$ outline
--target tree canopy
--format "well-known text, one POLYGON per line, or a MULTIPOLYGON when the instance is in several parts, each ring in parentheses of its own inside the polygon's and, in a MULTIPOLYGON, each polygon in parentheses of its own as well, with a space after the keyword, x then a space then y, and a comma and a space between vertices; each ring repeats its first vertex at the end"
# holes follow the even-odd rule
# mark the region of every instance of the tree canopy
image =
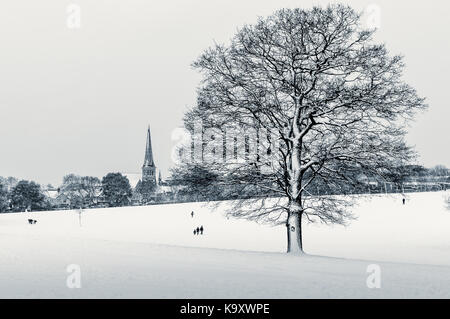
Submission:
POLYGON ((125 206, 129 204, 132 194, 131 186, 127 177, 119 173, 108 173, 102 180, 102 192, 104 199, 110 207, 125 206))
POLYGON ((33 182, 22 180, 13 188, 10 194, 11 207, 14 211, 19 212, 27 210, 44 210, 49 207, 45 201, 45 197, 42 192, 40 185, 33 182))

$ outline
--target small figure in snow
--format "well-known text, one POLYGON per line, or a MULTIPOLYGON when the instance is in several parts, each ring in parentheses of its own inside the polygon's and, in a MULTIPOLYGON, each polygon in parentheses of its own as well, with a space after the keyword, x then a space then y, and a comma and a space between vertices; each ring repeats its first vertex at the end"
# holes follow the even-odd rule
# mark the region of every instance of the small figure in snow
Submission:
POLYGON ((204 230, 202 225, 200 228, 200 234, 203 235, 203 230, 204 230))
POLYGON ((197 236, 199 234, 200 230, 200 229, 198 226, 196 229, 197 236))
POLYGON ((196 235, 196 229, 194 229, 193 234, 196 235))
POLYGON ((192 210, 191 215, 192 219, 194 216, 194 212, 192 210))
POLYGON ((29 224, 33 224, 33 219, 28 219, 29 224))
POLYGON ((405 205, 406 199, 404 197, 402 200, 403 205, 405 205))

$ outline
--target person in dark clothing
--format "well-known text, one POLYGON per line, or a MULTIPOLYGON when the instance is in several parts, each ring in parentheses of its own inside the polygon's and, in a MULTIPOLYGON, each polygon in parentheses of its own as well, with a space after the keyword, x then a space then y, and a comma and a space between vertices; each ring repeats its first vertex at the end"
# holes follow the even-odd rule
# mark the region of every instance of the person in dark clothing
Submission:
POLYGON ((193 234, 196 235, 197 234, 196 229, 194 229, 193 234))
POLYGON ((192 210, 191 215, 192 219, 194 216, 194 212, 192 210))
POLYGON ((203 235, 203 230, 204 230, 202 225, 200 228, 200 234, 203 235))
POLYGON ((404 198, 402 199, 403 205, 405 205, 406 199, 404 198))
POLYGON ((197 236, 199 234, 200 230, 200 229, 198 226, 196 229, 197 236))

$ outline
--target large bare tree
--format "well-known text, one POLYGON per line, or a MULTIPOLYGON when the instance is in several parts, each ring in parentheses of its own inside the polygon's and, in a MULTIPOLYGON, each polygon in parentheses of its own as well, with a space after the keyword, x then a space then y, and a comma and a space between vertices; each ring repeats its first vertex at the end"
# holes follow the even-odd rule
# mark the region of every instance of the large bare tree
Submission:
MULTIPOLYGON (((373 43, 374 30, 367 30, 361 27, 361 16, 348 6, 331 5, 325 8, 315 7, 309 10, 297 9, 283 9, 268 17, 259 19, 255 25, 247 25, 240 29, 228 45, 217 45, 206 50, 192 65, 203 74, 203 81, 198 91, 198 104, 185 116, 185 125, 192 133, 196 122, 202 122, 202 154, 203 161, 186 162, 173 172, 182 179, 196 166, 204 166, 216 175, 214 189, 205 181, 203 192, 213 189, 231 193, 237 189, 256 189, 263 196, 252 203, 237 201, 230 213, 236 217, 286 223, 289 253, 302 253, 302 218, 329 223, 344 223, 349 215, 347 205, 351 204, 350 197, 318 194, 314 196, 314 189, 319 187, 333 193, 345 193, 361 184, 364 177, 388 178, 395 167, 408 162, 414 154, 404 141, 405 125, 417 110, 425 109, 424 99, 418 96, 415 90, 402 80, 403 63, 401 56, 389 54, 384 45, 373 43), (211 131, 205 132, 205 128, 225 133, 231 129, 238 133, 233 149, 226 134, 223 140, 211 135, 211 131), (244 150, 244 161, 231 162, 239 139, 244 150), (212 152, 219 161, 206 161, 205 156, 212 152), (255 156, 248 156, 256 148, 255 156), (217 187, 217 183, 223 183, 222 187, 217 187), (215 147, 208 146, 212 141, 215 147)), ((197 177, 194 182, 202 183, 201 177, 197 177)))

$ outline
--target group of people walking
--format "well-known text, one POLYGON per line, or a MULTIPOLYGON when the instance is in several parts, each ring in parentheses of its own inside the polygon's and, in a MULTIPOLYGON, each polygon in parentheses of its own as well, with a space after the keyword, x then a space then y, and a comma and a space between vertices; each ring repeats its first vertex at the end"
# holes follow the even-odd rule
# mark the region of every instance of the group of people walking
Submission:
POLYGON ((204 228, 202 227, 204 226, 199 226, 201 227, 198 227, 193 231, 194 235, 203 235, 204 228))

